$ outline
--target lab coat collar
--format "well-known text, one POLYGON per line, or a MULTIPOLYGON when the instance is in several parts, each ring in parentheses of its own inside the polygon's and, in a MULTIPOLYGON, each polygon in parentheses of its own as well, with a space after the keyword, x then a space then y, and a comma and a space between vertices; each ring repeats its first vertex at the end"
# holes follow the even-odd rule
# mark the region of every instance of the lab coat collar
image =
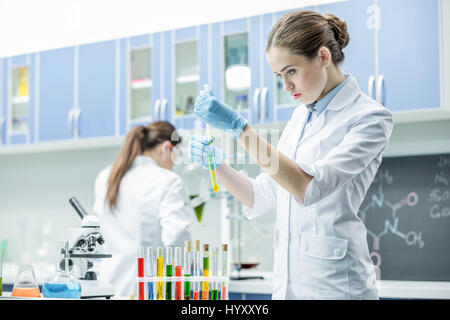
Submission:
POLYGON ((356 80, 353 76, 349 75, 348 80, 345 84, 339 91, 326 108, 324 112, 332 110, 335 111, 342 109, 355 100, 355 99, 360 93, 360 89, 358 84, 356 80))
POLYGON ((158 165, 154 159, 150 157, 141 155, 138 155, 135 159, 133 163, 133 166, 147 165, 150 164, 154 165, 158 165))

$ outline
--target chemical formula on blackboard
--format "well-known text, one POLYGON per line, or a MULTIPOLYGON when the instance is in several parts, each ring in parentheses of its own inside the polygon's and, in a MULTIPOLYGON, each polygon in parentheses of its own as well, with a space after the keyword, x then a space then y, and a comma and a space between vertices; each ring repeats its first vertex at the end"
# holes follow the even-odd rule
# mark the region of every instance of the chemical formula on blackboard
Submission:
POLYGON ((359 211, 359 215, 366 227, 370 255, 375 266, 380 267, 382 280, 413 280, 446 281, 450 280, 450 258, 448 247, 450 236, 450 154, 439 155, 390 158, 384 159, 359 211))

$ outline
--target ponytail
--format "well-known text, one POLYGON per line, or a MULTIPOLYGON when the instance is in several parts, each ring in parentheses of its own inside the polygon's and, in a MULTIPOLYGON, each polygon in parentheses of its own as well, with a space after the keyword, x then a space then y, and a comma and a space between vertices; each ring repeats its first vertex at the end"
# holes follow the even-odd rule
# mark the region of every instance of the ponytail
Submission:
POLYGON ((115 209, 117 206, 117 199, 121 180, 125 174, 130 168, 136 157, 142 153, 142 144, 143 136, 148 133, 148 129, 143 126, 137 126, 132 128, 127 137, 124 144, 121 149, 119 154, 111 169, 108 181, 108 188, 106 198, 111 209, 115 209))

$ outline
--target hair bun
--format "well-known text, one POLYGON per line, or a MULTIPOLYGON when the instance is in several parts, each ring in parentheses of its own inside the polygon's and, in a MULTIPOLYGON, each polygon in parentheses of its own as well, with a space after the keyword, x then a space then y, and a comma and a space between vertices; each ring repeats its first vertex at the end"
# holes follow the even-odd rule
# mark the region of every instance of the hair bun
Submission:
POLYGON ((325 14, 324 16, 331 27, 334 33, 335 38, 341 50, 347 46, 350 40, 350 38, 349 34, 347 30, 347 25, 346 21, 340 20, 338 17, 333 14, 325 14))

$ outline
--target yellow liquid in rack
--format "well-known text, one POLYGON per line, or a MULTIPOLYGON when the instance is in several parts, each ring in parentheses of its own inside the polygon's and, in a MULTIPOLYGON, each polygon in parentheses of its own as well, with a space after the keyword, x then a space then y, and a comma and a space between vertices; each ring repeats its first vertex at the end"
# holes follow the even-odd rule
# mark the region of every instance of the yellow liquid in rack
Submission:
MULTIPOLYGON (((157 282, 156 287, 156 299, 159 300, 163 300, 163 283, 161 282, 157 282)), ((162 258, 157 258, 157 275, 158 277, 162 277, 163 275, 163 258, 161 257, 162 258)))

